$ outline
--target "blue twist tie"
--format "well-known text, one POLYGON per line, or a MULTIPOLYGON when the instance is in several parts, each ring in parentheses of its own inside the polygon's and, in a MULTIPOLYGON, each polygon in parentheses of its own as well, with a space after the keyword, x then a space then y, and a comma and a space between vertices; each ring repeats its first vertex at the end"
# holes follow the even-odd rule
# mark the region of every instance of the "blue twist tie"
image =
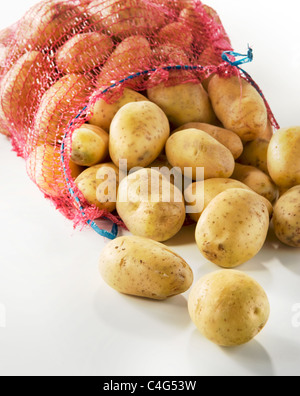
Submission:
POLYGON ((243 64, 252 62, 253 60, 253 51, 248 44, 248 50, 247 55, 238 53, 233 51, 224 51, 222 54, 222 59, 228 63, 232 66, 237 66, 237 67, 243 64), (237 59, 239 60, 232 61, 229 59, 229 55, 235 57, 244 57, 241 59, 237 59))

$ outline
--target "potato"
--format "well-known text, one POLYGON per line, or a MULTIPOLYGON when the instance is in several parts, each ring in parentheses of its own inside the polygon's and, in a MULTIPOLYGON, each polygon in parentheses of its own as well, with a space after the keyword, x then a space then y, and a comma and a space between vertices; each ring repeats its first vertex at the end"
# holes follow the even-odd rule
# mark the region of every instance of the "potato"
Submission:
POLYGON ((234 158, 235 159, 239 158, 243 151, 243 144, 239 136, 233 132, 213 125, 202 123, 188 123, 176 129, 173 133, 183 130, 190 129, 199 129, 207 133, 218 141, 230 150, 234 158))
POLYGON ((265 242, 269 227, 269 217, 268 208, 259 196, 254 192, 243 189, 229 189, 218 195, 212 200, 203 212, 198 222, 196 229, 196 240, 199 250, 205 258, 217 265, 224 268, 234 268, 248 261, 258 254, 265 242))
POLYGON ((252 166, 259 169, 264 173, 268 174, 267 156, 269 144, 269 141, 259 138, 251 142, 248 142, 245 146, 242 154, 239 158, 237 162, 244 165, 252 166))
POLYGON ((163 82, 155 87, 147 89, 148 99, 157 104, 165 113, 172 124, 176 127, 178 127, 187 123, 192 122, 214 123, 216 119, 208 96, 206 92, 200 83, 194 84, 195 83, 180 84, 173 86, 166 86, 163 82))
POLYGON ((237 133, 244 142, 251 141, 261 136, 265 131, 267 127, 268 118, 266 106, 261 96, 252 85, 242 78, 234 76, 228 78, 224 78, 214 74, 208 86, 208 92, 217 118, 221 121, 225 128, 237 133))
POLYGON ((110 212, 114 211, 116 207, 116 199, 119 181, 119 169, 112 163, 105 163, 90 167, 83 171, 75 181, 75 183, 88 203, 95 206, 100 209, 110 212))
POLYGON ((264 133, 260 134, 260 139, 266 140, 266 141, 270 142, 270 141, 272 138, 274 134, 274 129, 270 121, 268 120, 267 128, 266 129, 264 133))
POLYGON ((102 277, 107 284, 119 292, 130 295, 148 298, 156 300, 162 300, 186 292, 191 286, 193 282, 193 272, 187 263, 178 255, 162 244, 145 238, 133 236, 127 236, 118 238, 106 245, 101 254, 99 267, 102 277))
MULTIPOLYGON (((123 40, 116 48, 105 63, 97 80, 97 86, 100 88, 111 86, 114 82, 118 82, 123 79, 129 77, 131 74, 143 71, 149 69, 151 62, 152 52, 148 40, 141 36, 131 36, 123 40)), ((144 77, 139 77, 127 83, 134 86, 135 88, 139 86, 144 77)))
POLYGON ((197 172, 197 168, 204 168, 204 179, 222 177, 226 178, 230 177, 234 169, 234 158, 229 150, 215 139, 205 132, 197 129, 187 129, 171 135, 166 144, 166 153, 169 163, 174 167, 179 167, 184 174, 185 172, 184 168, 189 167, 188 168, 192 169, 192 176, 193 180, 197 180, 202 179, 203 176, 201 172, 197 172))
POLYGON ((136 102, 128 103, 119 110, 112 121, 110 129, 109 148, 110 156, 115 165, 119 166, 119 161, 126 159, 128 170, 137 167, 146 167, 154 161, 162 151, 169 136, 170 130, 168 119, 160 108, 155 104, 148 101, 136 102))
POLYGON ((156 8, 152 5, 146 3, 142 0, 123 0, 121 3, 120 0, 106 0, 105 5, 100 0, 94 0, 90 5, 89 10, 91 23, 102 25, 108 33, 118 38, 122 38, 134 35, 143 34, 148 35, 163 25, 165 19, 163 14, 156 8))
MULTIPOLYGON (((167 43, 169 44, 158 45, 153 48, 154 63, 159 67, 162 65, 166 65, 168 66, 172 64, 175 65, 184 65, 190 63, 189 58, 187 54, 184 49, 171 43, 167 43)), ((187 72, 183 71, 173 71, 168 74, 172 74, 176 73, 182 75, 182 74, 186 75, 187 72)), ((149 79, 152 80, 153 76, 149 79)))
POLYGON ((83 73, 102 65, 112 51, 114 45, 112 39, 107 35, 93 32, 75 35, 64 44, 56 53, 56 62, 60 71, 66 74, 71 73, 83 73))
POLYGON ((74 131, 72 137, 72 145, 71 158, 73 162, 79 165, 89 167, 97 164, 104 161, 108 155, 108 151, 109 135, 102 129, 96 126, 84 124, 79 128, 74 131))
POLYGON ((30 124, 34 117, 34 112, 40 98, 39 90, 44 84, 44 78, 47 71, 47 64, 42 54, 36 50, 25 54, 15 63, 2 80, 1 85, 1 92, 0 92, 2 112, 8 122, 12 124, 19 130, 23 130, 23 126, 30 124))
POLYGON ((299 154, 300 150, 300 127, 292 127, 278 130, 274 135, 269 145, 268 152, 268 168, 270 176, 277 186, 281 188, 290 188, 300 184, 300 158, 299 154))
POLYGON ((128 103, 148 100, 145 96, 131 89, 125 88, 120 98, 113 103, 109 103, 103 98, 98 99, 92 107, 90 111, 90 115, 88 121, 91 124, 99 127, 103 129, 108 132, 113 118, 121 107, 128 103))
POLYGON ((183 176, 181 170, 174 168, 172 166, 168 161, 166 154, 162 152, 148 167, 149 168, 156 170, 159 172, 173 184, 175 184, 181 191, 184 181, 183 176))
POLYGON ((274 230, 276 235, 281 242, 289 246, 299 248, 300 246, 300 186, 295 186, 283 194, 279 199, 276 204, 274 208, 274 213, 273 220, 274 230))
POLYGON ((158 41, 163 44, 163 43, 167 44, 169 43, 185 49, 191 47, 193 40, 193 34, 191 29, 187 28, 183 23, 179 22, 173 22, 163 27, 159 32, 157 36, 158 41))
POLYGON ((37 134, 51 144, 60 141, 64 134, 65 130, 73 119, 77 116, 82 109, 90 93, 91 86, 89 81, 82 75, 71 74, 63 77, 56 82, 43 96, 36 115, 34 128, 37 134))
POLYGON ((190 293, 188 303, 188 309, 192 320, 195 324, 202 335, 217 345, 228 347, 240 345, 244 344, 252 340, 265 326, 269 318, 270 312, 270 305, 266 293, 260 284, 246 274, 235 270, 221 270, 207 275, 203 277, 195 284, 190 293))
POLYGON ((182 227, 186 218, 184 201, 181 191, 172 184, 159 172, 151 169, 142 169, 124 178, 120 184, 117 199, 117 212, 131 233, 135 235, 152 239, 161 242, 168 240, 178 233, 182 227))
POLYGON ((260 170, 252 166, 249 166, 236 163, 234 171, 231 177, 232 178, 241 182, 245 184, 253 190, 258 194, 264 197, 272 203, 274 203, 278 197, 278 188, 273 182, 270 177, 260 170))
MULTIPOLYGON (((60 148, 56 148, 48 144, 44 144, 36 147, 31 153, 27 159, 26 162, 27 171, 30 177, 45 194, 54 198, 62 196, 65 192, 67 188, 65 177, 61 161, 61 157, 60 148)), ((79 176, 83 169, 69 160, 69 168, 73 179, 79 176)))
MULTIPOLYGON (((225 178, 215 178, 202 181, 196 182, 189 185, 185 190, 184 195, 186 203, 186 209, 189 214, 190 218, 197 223, 201 215, 210 202, 218 195, 223 192, 229 189, 236 188, 244 189, 248 190, 253 191, 250 187, 236 180, 225 178)), ((271 203, 265 198, 259 195, 258 195, 265 204, 267 206, 270 217, 272 216, 273 212, 273 207, 271 203)))

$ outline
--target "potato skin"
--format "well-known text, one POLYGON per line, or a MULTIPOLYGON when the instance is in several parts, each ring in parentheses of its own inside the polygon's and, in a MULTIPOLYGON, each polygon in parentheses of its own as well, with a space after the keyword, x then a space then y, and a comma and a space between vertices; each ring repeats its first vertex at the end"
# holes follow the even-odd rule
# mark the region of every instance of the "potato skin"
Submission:
POLYGON ((119 167, 119 160, 127 159, 127 165, 129 170, 135 167, 145 167, 149 165, 156 159, 163 149, 170 133, 170 126, 167 118, 161 109, 155 104, 148 101, 143 102, 134 102, 126 104, 119 110, 113 119, 110 128, 109 151, 112 161, 119 167))
POLYGON ((253 190, 258 194, 262 196, 268 200, 272 203, 274 203, 278 197, 278 189, 270 177, 259 169, 252 166, 243 165, 236 162, 234 171, 231 177, 245 184, 253 190))
POLYGON ((264 244, 266 239, 269 227, 269 215, 268 208, 256 193, 247 190, 239 189, 230 189, 218 195, 210 203, 203 212, 198 222, 196 229, 196 241, 199 249, 203 256, 218 266, 225 268, 235 268, 251 259, 260 251, 264 244))
POLYGON ((223 78, 215 74, 208 85, 208 92, 217 118, 221 121, 225 128, 231 130, 239 135, 243 142, 251 141, 260 137, 261 134, 264 134, 267 127, 268 117, 266 107, 262 98, 252 85, 242 78, 235 77, 223 78))
POLYGON ((192 169, 192 176, 193 180, 197 180, 197 167, 204 167, 204 177, 205 179, 222 177, 227 178, 232 175, 234 168, 234 159, 231 152, 224 146, 215 139, 205 132, 197 129, 187 129, 171 135, 166 144, 166 153, 169 163, 174 167, 179 167, 184 174, 184 168, 188 167, 192 169))
POLYGON ((278 130, 273 136, 270 142, 268 150, 268 167, 269 173, 273 181, 281 188, 290 188, 300 184, 300 158, 299 154, 300 150, 300 127, 296 127, 286 128, 278 130))
POLYGON ((192 83, 180 84, 173 86, 166 86, 163 82, 155 87, 147 89, 147 95, 149 100, 157 104, 165 113, 172 124, 176 127, 183 125, 190 122, 199 122, 213 124, 216 120, 208 95, 200 83, 196 84, 192 83))
POLYGON ((102 98, 101 98, 95 102, 90 111, 91 116, 89 118, 88 122, 93 125, 97 126, 103 129, 108 132, 110 128, 111 123, 118 110, 126 104, 133 102, 148 101, 146 97, 138 92, 128 88, 125 88, 123 92, 121 97, 113 103, 108 103, 102 98))
POLYGON ((102 277, 107 284, 116 290, 121 293, 158 300, 162 300, 185 292, 189 289, 193 282, 193 273, 190 267, 181 257, 170 250, 164 245, 146 238, 131 236, 127 236, 118 238, 106 245, 100 256, 100 262, 99 266, 102 277))
POLYGON ((267 159, 268 153, 269 141, 259 138, 251 142, 248 142, 244 147, 243 154, 239 157, 237 162, 244 165, 252 166, 259 169, 264 173, 268 174, 268 170, 267 159))
POLYGON ((87 168, 76 178, 75 183, 78 188, 81 192, 88 203, 95 206, 101 210, 105 210, 112 213, 116 207, 116 199, 119 182, 119 169, 112 163, 104 163, 87 168))
POLYGON ((273 220, 274 230, 277 237, 280 241, 286 245, 293 247, 300 248, 300 186, 295 186, 282 195, 277 202, 274 208, 274 213, 273 220))
POLYGON ((221 270, 207 275, 201 278, 193 287, 190 293, 188 303, 188 307, 191 318, 197 327, 201 334, 214 343, 221 346, 230 347, 244 344, 252 340, 265 326, 269 318, 270 312, 270 305, 266 293, 260 284, 246 274, 235 270, 221 270))
POLYGON ((183 130, 190 129, 198 129, 204 131, 217 140, 231 151, 232 154, 235 160, 240 157, 243 151, 243 144, 239 136, 235 133, 231 131, 210 124, 200 123, 188 123, 176 129, 173 133, 183 130))
POLYGON ((158 171, 151 169, 143 169, 131 174, 120 182, 117 200, 117 212, 131 233, 137 236, 141 236, 161 242, 168 240, 178 233, 182 227, 186 218, 184 201, 181 191, 172 184, 158 171), (164 198, 169 194, 169 198, 164 198), (151 182, 155 179, 155 182, 151 182))

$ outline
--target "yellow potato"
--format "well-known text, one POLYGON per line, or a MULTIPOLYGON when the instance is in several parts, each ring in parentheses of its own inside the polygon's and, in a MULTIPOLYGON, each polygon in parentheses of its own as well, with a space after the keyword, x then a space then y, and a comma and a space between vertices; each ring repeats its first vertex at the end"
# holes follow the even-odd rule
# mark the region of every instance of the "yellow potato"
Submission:
POLYGON ((182 227, 186 218, 184 201, 181 191, 172 184, 159 172, 151 169, 142 169, 124 178, 120 184, 117 200, 117 212, 129 230, 133 235, 145 237, 161 242, 168 240, 178 233, 182 227))
POLYGON ((182 48, 187 49, 192 45, 193 41, 193 35, 190 29, 186 27, 183 23, 179 22, 173 22, 163 27, 158 33, 157 38, 160 43, 172 44, 182 48))
MULTIPOLYGON (((56 148, 48 144, 44 144, 37 147, 33 150, 27 159, 26 163, 27 171, 30 177, 45 194, 54 198, 62 196, 67 190, 66 182, 61 160, 60 148, 56 148)), ((79 176, 83 169, 69 160, 69 168, 73 179, 79 176)))
POLYGON ((243 165, 252 166, 259 169, 268 175, 267 156, 269 144, 269 141, 259 138, 251 142, 248 142, 245 146, 242 155, 239 157, 238 162, 243 165))
POLYGON ((79 165, 89 167, 97 164, 104 161, 108 155, 108 151, 109 135, 105 131, 98 127, 90 125, 84 124, 79 128, 74 131, 72 137, 72 145, 71 158, 73 162, 79 165))
POLYGON ((162 300, 186 292, 191 286, 193 282, 193 272, 187 263, 178 255, 162 244, 145 238, 132 236, 118 238, 106 245, 101 254, 99 266, 100 272, 105 282, 114 289, 121 293, 158 300, 162 300))
POLYGON ((246 274, 235 270, 222 270, 217 272, 211 273, 203 277, 195 284, 190 293, 188 303, 188 309, 192 320, 195 324, 202 335, 217 345, 228 347, 240 345, 247 343, 253 339, 265 326, 269 318, 270 312, 270 305, 266 293, 260 284, 246 274))
POLYGON ((173 133, 183 130, 190 129, 199 129, 207 133, 218 141, 230 150, 234 158, 235 159, 239 158, 243 151, 243 144, 239 136, 233 132, 213 125, 202 123, 188 123, 176 129, 173 133))
POLYGON ((121 3, 120 0, 106 0, 104 5, 100 0, 95 0, 91 2, 89 9, 90 17, 91 22, 103 26, 108 33, 118 38, 122 38, 134 35, 143 34, 151 34, 161 26, 164 24, 164 15, 154 7, 151 3, 147 4, 142 0, 123 0, 121 3))
POLYGON ((259 196, 254 192, 243 189, 229 189, 216 196, 209 204, 203 212, 198 222, 196 229, 196 240, 199 250, 205 258, 217 265, 224 268, 234 268, 248 261, 258 254, 265 242, 269 227, 269 215, 268 208, 259 196))
MULTIPOLYGON (((187 208, 187 212, 192 219, 197 223, 201 215, 208 205, 216 196, 225 191, 229 189, 236 188, 244 189, 248 190, 253 191, 251 188, 241 182, 233 179, 223 178, 215 178, 193 183, 188 186, 185 191, 184 194, 185 199, 187 208)), ((265 198, 260 195, 258 195, 268 208, 269 214, 271 218, 273 211, 273 207, 271 203, 265 198)))
POLYGON ((112 39, 107 35, 94 32, 79 34, 75 35, 64 44, 56 53, 56 62, 60 71, 66 74, 71 73, 83 73, 102 65, 112 51, 114 45, 112 39))
POLYGON ((191 122, 215 123, 215 116, 208 95, 200 83, 194 84, 195 83, 180 84, 173 86, 166 86, 163 82, 155 87, 147 89, 148 99, 157 104, 165 113, 172 124, 176 127, 191 122))
POLYGON ((278 197, 278 189, 270 177, 260 170, 252 166, 249 166, 236 163, 234 171, 231 177, 232 178, 241 182, 245 184, 253 190, 258 194, 264 197, 272 203, 274 203, 278 197))
MULTIPOLYGON (((116 48, 105 63, 97 80, 97 86, 101 88, 113 85, 112 84, 130 76, 131 74, 143 71, 148 70, 151 63, 152 53, 148 40, 141 36, 130 36, 123 40, 116 48)), ((127 83, 136 87, 143 81, 143 77, 139 77, 127 83)))
POLYGON ((148 100, 145 96, 131 89, 125 88, 122 94, 122 96, 113 103, 108 103, 102 98, 98 99, 92 107, 90 111, 91 116, 89 116, 88 122, 93 125, 97 126, 103 129, 108 132, 113 118, 121 107, 128 103, 148 100))
POLYGON ((192 176, 193 180, 197 180, 202 179, 203 176, 201 172, 197 172, 197 168, 204 168, 204 179, 222 177, 227 178, 232 175, 234 168, 234 158, 229 150, 215 139, 205 132, 197 129, 187 129, 171 135, 166 144, 166 153, 169 163, 174 167, 179 167, 184 175, 185 171, 184 168, 189 167, 192 171, 192 176))
POLYGON ((119 161, 126 159, 128 170, 137 167, 146 167, 154 161, 162 151, 169 136, 170 130, 169 124, 167 118, 161 109, 155 104, 148 101, 142 102, 134 102, 124 105, 117 113, 112 121, 110 129, 109 148, 110 156, 115 165, 119 166, 119 161))
POLYGON ((56 82, 43 96, 36 115, 34 128, 37 134, 49 143, 56 143, 63 137, 65 130, 70 124, 73 119, 77 116, 84 106, 90 93, 91 86, 89 81, 82 75, 71 74, 63 77, 56 82))
POLYGON ((290 188, 300 184, 300 127, 290 127, 292 128, 279 129, 274 135, 269 145, 268 152, 268 167, 269 173, 273 181, 281 188, 290 188))
POLYGON ((231 130, 239 135, 244 142, 251 141, 261 136, 265 131, 267 127, 268 118, 266 106, 261 96, 252 85, 242 78, 235 77, 225 78, 214 75, 208 86, 208 92, 217 118, 221 121, 225 128, 231 130))
POLYGON ((274 213, 273 220, 274 230, 279 240, 283 243, 289 246, 300 248, 300 228, 299 224, 300 214, 300 186, 295 186, 283 194, 279 199, 276 204, 274 208, 274 213))
POLYGON ((266 129, 264 133, 260 134, 260 138, 264 140, 267 140, 269 143, 272 138, 274 134, 274 129, 270 121, 268 120, 267 128, 266 129))
POLYGON ((37 51, 33 51, 25 54, 15 63, 5 76, 1 83, 1 90, 0 94, 2 111, 7 121, 15 126, 15 128, 22 130, 24 125, 28 126, 30 124, 34 117, 35 110, 39 100, 39 90, 42 86, 45 74, 47 71, 47 64, 44 59, 43 54, 37 51))
POLYGON ((105 210, 112 213, 116 207, 116 199, 119 181, 119 170, 113 163, 106 163, 93 166, 83 171, 75 181, 75 183, 88 203, 97 207, 102 210, 105 210))

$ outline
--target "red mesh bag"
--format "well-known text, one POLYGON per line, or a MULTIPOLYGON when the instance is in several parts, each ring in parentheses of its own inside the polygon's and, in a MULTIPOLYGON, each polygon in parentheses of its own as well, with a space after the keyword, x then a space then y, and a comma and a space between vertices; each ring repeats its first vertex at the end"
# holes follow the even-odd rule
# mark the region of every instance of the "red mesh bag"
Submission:
MULTIPOLYGON (((93 117, 98 102, 103 99, 108 105, 117 101, 126 87, 141 92, 162 83, 169 86, 185 83, 203 83, 213 73, 241 75, 259 89, 249 75, 229 62, 235 58, 230 56, 227 63, 222 58, 223 51, 232 51, 229 38, 217 13, 210 7, 197 0, 76 0, 72 1, 51 0, 40 2, 29 10, 19 22, 0 33, 0 123, 1 133, 8 135, 17 154, 25 159, 29 176, 64 215, 73 221, 75 226, 88 223, 102 235, 109 237, 115 237, 117 228, 113 227, 112 234, 98 228, 94 220, 104 218, 112 220, 115 225, 123 225, 121 220, 114 211, 109 211, 87 201, 74 182, 82 169, 70 161, 73 132, 93 117)), ((271 124, 276 128, 277 123, 267 105, 271 124)))

